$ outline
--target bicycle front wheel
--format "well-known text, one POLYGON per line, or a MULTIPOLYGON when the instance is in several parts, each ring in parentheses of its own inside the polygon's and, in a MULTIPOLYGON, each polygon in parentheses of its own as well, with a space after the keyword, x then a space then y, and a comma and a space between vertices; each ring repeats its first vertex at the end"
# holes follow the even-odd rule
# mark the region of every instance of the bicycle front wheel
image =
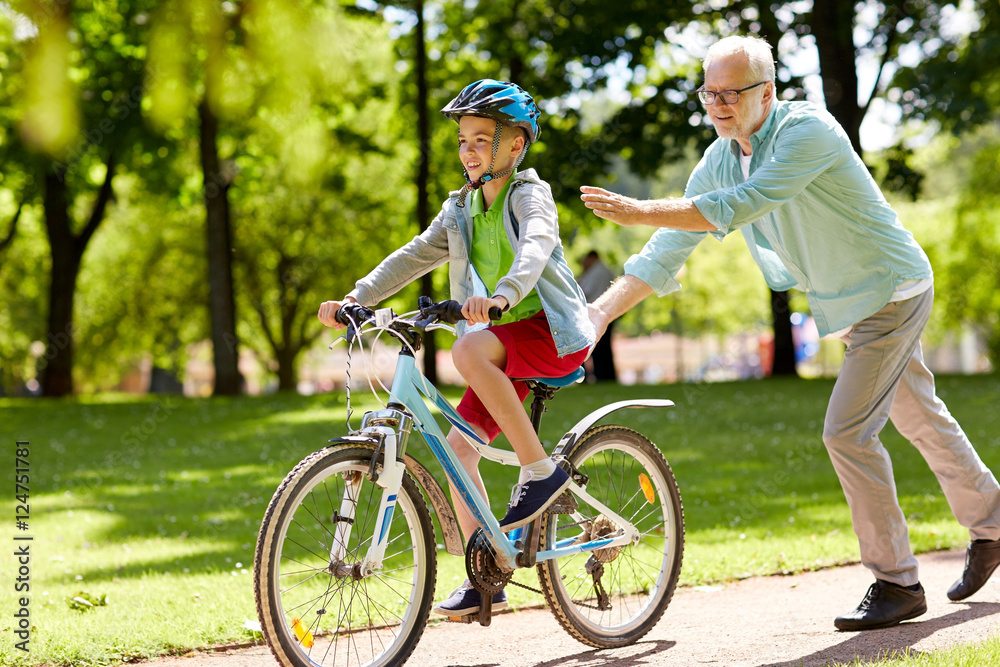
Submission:
POLYGON ((263 634, 279 664, 285 667, 395 666, 405 663, 422 634, 431 608, 436 572, 436 555, 433 529, 427 506, 415 483, 404 473, 389 531, 383 566, 367 577, 351 567, 364 561, 380 510, 381 488, 367 479, 373 450, 361 447, 335 447, 317 452, 303 460, 282 482, 267 508, 257 544, 254 573, 255 597, 263 634), (332 553, 344 553, 343 558, 333 558, 332 553), (347 549, 334 548, 337 541, 347 549))
MULTIPOLYGON (((678 487, 668 464, 656 446, 638 432, 619 426, 606 426, 589 429, 567 456, 575 468, 587 477, 586 490, 593 498, 639 529, 639 543, 590 551, 540 563, 536 566, 543 593, 558 622, 571 636, 588 645, 605 649, 633 644, 650 631, 662 616, 675 590, 681 567, 684 536, 683 510, 678 487)), ((587 542, 615 534, 620 528, 607 516, 578 497, 579 507, 573 514, 546 514, 541 525, 541 550, 587 542)))

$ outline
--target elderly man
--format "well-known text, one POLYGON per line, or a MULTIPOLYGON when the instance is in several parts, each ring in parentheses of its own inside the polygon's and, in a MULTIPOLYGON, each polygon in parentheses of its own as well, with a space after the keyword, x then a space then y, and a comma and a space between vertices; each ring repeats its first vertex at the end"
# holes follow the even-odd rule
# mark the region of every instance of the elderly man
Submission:
POLYGON ((839 124, 828 112, 809 103, 777 101, 775 94, 774 67, 769 44, 755 37, 728 37, 711 46, 704 62, 704 85, 697 93, 720 138, 709 147, 690 178, 684 198, 643 202, 593 187, 582 187, 582 199, 595 214, 618 224, 660 227, 641 251, 627 262, 624 276, 591 306, 591 317, 599 331, 654 291, 661 296, 681 288, 674 276, 706 233, 719 238, 739 228, 768 284, 777 291, 795 287, 805 292, 821 335, 836 333, 847 343, 846 355, 827 410, 823 438, 850 507, 862 560, 877 579, 856 609, 834 621, 840 631, 888 627, 926 612, 926 603, 895 488, 890 459, 878 436, 888 419, 919 450, 938 479, 955 516, 971 535, 964 572, 947 593, 950 600, 962 600, 979 590, 1000 563, 1000 486, 935 393, 933 377, 923 362, 920 339, 934 300, 932 271, 926 255, 889 206, 839 124))

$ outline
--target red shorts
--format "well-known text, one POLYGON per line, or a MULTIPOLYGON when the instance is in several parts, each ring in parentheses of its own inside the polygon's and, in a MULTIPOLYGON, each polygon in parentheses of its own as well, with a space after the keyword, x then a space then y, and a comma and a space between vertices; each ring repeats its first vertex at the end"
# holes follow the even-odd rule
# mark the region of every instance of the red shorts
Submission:
MULTIPOLYGON (((506 350, 507 358, 504 372, 508 378, 562 377, 579 368, 587 356, 588 348, 559 357, 543 310, 533 317, 508 324, 493 326, 487 329, 497 337, 506 350)), ((500 429, 477 395, 470 387, 465 393, 457 409, 458 413, 471 424, 482 427, 491 442, 500 433, 500 429)), ((524 381, 514 381, 513 385, 520 400, 524 401, 530 391, 524 381)))

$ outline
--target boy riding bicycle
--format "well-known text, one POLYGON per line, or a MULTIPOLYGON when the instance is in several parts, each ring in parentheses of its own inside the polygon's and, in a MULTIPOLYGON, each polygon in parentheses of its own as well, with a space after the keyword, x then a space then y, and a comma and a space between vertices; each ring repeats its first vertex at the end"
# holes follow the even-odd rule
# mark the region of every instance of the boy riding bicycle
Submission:
MULTIPOLYGON (((549 187, 532 168, 519 173, 516 169, 539 134, 538 110, 531 96, 515 84, 485 79, 468 86, 440 112, 459 124, 459 153, 467 184, 450 195, 428 229, 386 258, 341 301, 324 301, 317 316, 327 327, 342 328, 333 317, 346 301, 374 305, 420 276, 448 261, 451 297, 462 304, 466 322, 457 325, 458 339, 451 350, 454 364, 469 386, 457 410, 483 440, 490 443, 501 431, 506 434, 522 468, 500 527, 509 532, 537 518, 568 487, 570 477, 547 456, 522 405, 529 391, 525 383, 509 378, 560 377, 580 367, 595 339, 584 296, 564 258, 558 231, 557 210, 549 187), (504 314, 500 322, 487 328, 491 307, 498 307, 504 314)), ((450 617, 478 613, 482 597, 467 581, 433 610, 450 617)), ((455 427, 447 439, 485 499, 487 494, 478 469, 480 454, 455 427)), ((456 517, 467 540, 478 525, 463 503, 455 503, 456 517)), ((492 610, 506 608, 506 595, 502 591, 493 597, 492 610)))

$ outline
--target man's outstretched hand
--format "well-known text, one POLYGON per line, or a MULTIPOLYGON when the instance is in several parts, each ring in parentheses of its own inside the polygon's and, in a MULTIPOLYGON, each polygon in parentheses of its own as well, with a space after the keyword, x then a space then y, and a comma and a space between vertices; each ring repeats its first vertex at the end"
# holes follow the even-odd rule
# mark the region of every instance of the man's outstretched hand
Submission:
POLYGON ((599 188, 591 186, 581 186, 581 198, 587 207, 593 211, 597 216, 623 226, 630 226, 640 224, 647 224, 644 219, 646 218, 645 202, 599 188))

